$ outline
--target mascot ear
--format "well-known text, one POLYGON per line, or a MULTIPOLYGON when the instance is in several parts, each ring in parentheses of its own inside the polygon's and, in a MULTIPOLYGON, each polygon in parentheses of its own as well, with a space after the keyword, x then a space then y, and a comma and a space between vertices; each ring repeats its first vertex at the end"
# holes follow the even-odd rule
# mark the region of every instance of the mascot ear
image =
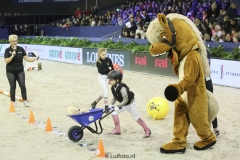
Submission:
POLYGON ((169 28, 167 19, 164 14, 159 13, 157 16, 158 18, 159 23, 163 26, 168 28, 168 26, 169 28))

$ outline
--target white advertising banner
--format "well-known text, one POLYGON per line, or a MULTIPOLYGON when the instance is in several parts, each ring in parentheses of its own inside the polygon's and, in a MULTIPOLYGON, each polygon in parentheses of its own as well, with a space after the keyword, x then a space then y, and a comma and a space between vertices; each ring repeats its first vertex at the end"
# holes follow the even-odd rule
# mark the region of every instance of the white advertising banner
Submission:
POLYGON ((227 86, 238 88, 240 88, 240 61, 221 60, 218 59, 211 59, 211 76, 213 83, 213 84, 217 84, 227 86))
POLYGON ((24 48, 26 52, 30 51, 34 51, 37 52, 40 57, 40 59, 43 59, 48 60, 61 62, 78 64, 82 64, 82 48, 63 47, 55 46, 36 45, 21 44, 17 44, 20 46, 24 48))
POLYGON ((5 49, 9 47, 11 45, 9 44, 0 44, 0 57, 4 57, 5 49))

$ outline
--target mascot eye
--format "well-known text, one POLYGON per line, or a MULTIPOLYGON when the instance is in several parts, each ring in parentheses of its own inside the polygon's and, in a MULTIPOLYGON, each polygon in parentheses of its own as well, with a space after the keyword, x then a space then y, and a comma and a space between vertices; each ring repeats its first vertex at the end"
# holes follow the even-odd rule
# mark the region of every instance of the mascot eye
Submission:
POLYGON ((163 36, 163 39, 166 40, 167 40, 166 36, 163 36))

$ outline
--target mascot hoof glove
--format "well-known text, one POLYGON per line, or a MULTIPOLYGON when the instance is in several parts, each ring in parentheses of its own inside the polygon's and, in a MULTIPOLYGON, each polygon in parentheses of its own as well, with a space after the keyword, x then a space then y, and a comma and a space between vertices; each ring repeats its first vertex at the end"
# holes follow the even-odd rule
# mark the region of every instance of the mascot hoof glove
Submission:
POLYGON ((171 142, 169 143, 168 143, 164 145, 160 148, 160 152, 164 154, 184 154, 186 150, 186 148, 182 147, 179 146, 171 142))
MULTIPOLYGON (((197 147, 195 143, 194 148, 196 150, 206 150, 210 148, 217 143, 216 142, 216 141, 213 142, 207 145, 202 147, 202 148, 197 147)), ((198 143, 198 142, 197 141, 197 143, 198 143)))
POLYGON ((178 97, 178 90, 173 86, 168 86, 165 90, 164 94, 165 94, 166 99, 170 101, 175 101, 178 97))

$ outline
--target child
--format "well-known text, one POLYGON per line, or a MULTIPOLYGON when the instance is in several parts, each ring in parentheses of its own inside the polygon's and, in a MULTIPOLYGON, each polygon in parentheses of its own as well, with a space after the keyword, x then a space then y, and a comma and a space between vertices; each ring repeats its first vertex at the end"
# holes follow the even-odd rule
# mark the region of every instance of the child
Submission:
POLYGON ((116 105, 119 109, 120 110, 116 110, 112 113, 112 117, 115 125, 115 129, 109 134, 118 135, 120 135, 121 134, 119 118, 118 119, 118 114, 125 110, 127 110, 141 126, 144 129, 145 133, 144 138, 146 138, 150 136, 151 135, 151 131, 147 126, 144 121, 140 118, 139 117, 137 112, 136 105, 134 97, 134 93, 130 91, 128 86, 120 81, 122 81, 122 75, 120 71, 112 70, 108 75, 109 83, 112 87, 111 88, 113 96, 113 98, 111 102, 111 105, 114 105, 117 100, 120 104, 116 105))
POLYGON ((94 109, 99 101, 103 98, 104 98, 105 109, 108 111, 108 80, 107 76, 110 71, 113 70, 113 66, 112 62, 110 58, 106 57, 107 51, 107 49, 103 48, 99 48, 98 51, 98 58, 96 64, 96 65, 98 69, 98 80, 101 86, 102 90, 102 92, 100 96, 91 104, 92 108, 93 109, 94 109))

